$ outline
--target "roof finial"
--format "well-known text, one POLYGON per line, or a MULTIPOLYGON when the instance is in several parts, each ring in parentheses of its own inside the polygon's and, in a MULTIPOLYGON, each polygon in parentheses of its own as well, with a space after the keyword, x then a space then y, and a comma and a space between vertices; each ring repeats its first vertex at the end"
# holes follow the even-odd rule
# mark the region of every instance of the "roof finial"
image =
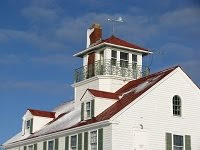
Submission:
POLYGON ((117 18, 119 19, 112 19, 108 18, 107 21, 110 21, 112 24, 112 35, 114 35, 114 30, 115 32, 114 27, 114 23, 116 22, 121 23, 125 22, 122 20, 122 17, 117 18))

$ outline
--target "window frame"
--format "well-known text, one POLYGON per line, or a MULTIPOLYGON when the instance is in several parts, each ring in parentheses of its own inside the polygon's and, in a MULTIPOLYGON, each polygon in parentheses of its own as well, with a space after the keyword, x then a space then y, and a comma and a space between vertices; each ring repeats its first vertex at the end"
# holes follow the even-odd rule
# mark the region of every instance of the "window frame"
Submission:
POLYGON ((134 54, 132 54, 132 68, 135 69, 137 68, 138 60, 138 55, 134 54), (136 60, 136 61, 133 59, 135 56, 136 60), (133 58, 133 56, 134 56, 134 57, 133 58))
POLYGON ((120 51, 120 67, 124 68, 128 68, 129 60, 129 53, 123 52, 120 51), (123 53, 127 55, 127 59, 121 58, 121 54, 123 53))
POLYGON ((111 50, 111 66, 116 66, 117 64, 117 51, 115 50, 111 50), (113 56, 113 53, 114 51, 116 56, 113 56))
POLYGON ((177 117, 181 117, 182 115, 182 100, 180 96, 178 95, 174 95, 172 99, 172 107, 173 111, 171 112, 173 112, 173 116, 177 117))
POLYGON ((72 135, 70 137, 70 150, 73 150, 74 147, 76 149, 74 150, 78 150, 78 134, 74 134, 76 135, 72 135), (72 147, 72 137, 75 137, 76 136, 76 145, 72 147))
POLYGON ((47 143, 47 150, 49 150, 49 142, 53 142, 53 150, 55 150, 55 140, 48 140, 47 143))
POLYGON ((34 145, 28 145, 27 148, 27 150, 34 150, 34 145), (32 149, 30 149, 28 148, 32 147, 32 149))
POLYGON ((89 144, 88 142, 90 149, 91 150, 92 150, 92 144, 94 144, 90 142, 93 141, 91 139, 91 134, 92 132, 96 132, 96 150, 98 150, 98 130, 91 130, 89 133, 89 144))
POLYGON ((31 125, 31 119, 27 120, 26 121, 26 128, 27 130, 30 129, 31 125))
POLYGON ((85 106, 86 118, 91 118, 91 101, 87 101, 85 104, 85 106), (87 105, 88 103, 90 107, 89 108, 88 110, 87 105), (88 112, 89 112, 90 113, 88 113, 88 112), (89 114, 89 117, 88 115, 89 114))
POLYGON ((184 135, 176 134, 172 134, 172 142, 173 150, 175 150, 175 148, 182 148, 182 150, 185 150, 185 136, 184 135), (179 145, 175 145, 174 136, 178 136, 182 137, 182 145, 181 146, 179 145))

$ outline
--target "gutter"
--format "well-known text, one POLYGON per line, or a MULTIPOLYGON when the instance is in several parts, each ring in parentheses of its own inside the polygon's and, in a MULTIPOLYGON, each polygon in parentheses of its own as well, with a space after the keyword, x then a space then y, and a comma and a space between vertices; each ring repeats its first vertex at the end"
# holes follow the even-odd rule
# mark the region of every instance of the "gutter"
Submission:
POLYGON ((124 49, 133 50, 137 52, 142 52, 147 54, 151 54, 154 52, 146 51, 144 50, 131 48, 123 46, 113 44, 105 42, 102 43, 92 47, 89 47, 89 48, 75 54, 72 56, 81 57, 80 55, 82 55, 87 52, 93 49, 98 48, 104 45, 113 46, 114 47, 118 47, 124 49))
POLYGON ((44 141, 48 139, 52 139, 56 137, 59 137, 66 136, 66 134, 70 134, 70 133, 74 132, 78 133, 80 130, 84 130, 84 129, 86 130, 92 127, 100 127, 105 126, 111 124, 115 124, 117 123, 110 120, 105 120, 103 121, 102 121, 86 125, 80 126, 81 127, 77 127, 70 129, 68 129, 60 131, 54 133, 50 133, 45 135, 40 135, 42 136, 35 137, 28 139, 26 139, 19 141, 11 143, 8 144, 4 146, 5 145, 1 145, 2 148, 11 148, 19 146, 26 145, 29 143, 33 143, 41 141, 44 141))

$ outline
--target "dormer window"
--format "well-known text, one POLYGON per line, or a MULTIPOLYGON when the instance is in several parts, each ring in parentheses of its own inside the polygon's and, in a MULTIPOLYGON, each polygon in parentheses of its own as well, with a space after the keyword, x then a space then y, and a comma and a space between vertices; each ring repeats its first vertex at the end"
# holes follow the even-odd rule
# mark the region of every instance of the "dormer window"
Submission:
POLYGON ((120 52, 120 67, 123 67, 128 68, 128 53, 120 52))
POLYGON ((26 128, 29 129, 31 125, 31 120, 27 120, 26 124, 26 128))
POLYGON ((81 119, 82 121, 88 119, 90 119, 94 117, 95 108, 94 107, 94 100, 89 100, 91 101, 82 102, 81 107, 81 119))
POLYGON ((87 118, 90 118, 91 116, 91 104, 92 103, 88 102, 86 104, 86 110, 87 118))

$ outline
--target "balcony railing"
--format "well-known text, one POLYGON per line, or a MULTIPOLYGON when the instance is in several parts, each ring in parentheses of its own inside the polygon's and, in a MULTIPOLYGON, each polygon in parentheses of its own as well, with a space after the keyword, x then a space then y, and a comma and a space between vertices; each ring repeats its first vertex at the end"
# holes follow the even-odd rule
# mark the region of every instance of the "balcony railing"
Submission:
POLYGON ((115 60, 105 60, 103 61, 97 61, 93 64, 88 65, 75 69, 75 80, 74 82, 76 83, 87 79, 98 75, 111 75, 125 77, 135 79, 141 78, 141 77, 149 75, 150 70, 148 69, 150 68, 146 67, 139 66, 133 63, 129 63, 124 61, 119 61, 119 62, 115 60))

